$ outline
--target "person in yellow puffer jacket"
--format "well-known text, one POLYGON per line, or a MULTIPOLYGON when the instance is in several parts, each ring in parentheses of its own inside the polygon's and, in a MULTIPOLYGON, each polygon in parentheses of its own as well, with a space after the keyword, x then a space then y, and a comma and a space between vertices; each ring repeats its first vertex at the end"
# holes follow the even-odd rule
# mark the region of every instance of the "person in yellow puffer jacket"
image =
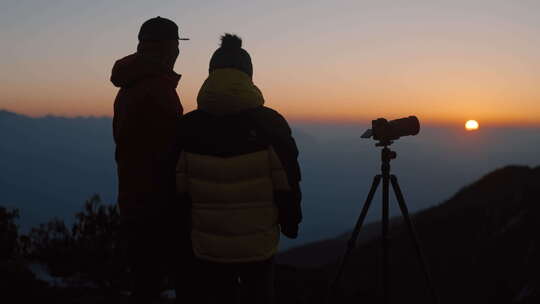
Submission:
POLYGON ((252 82, 253 69, 249 54, 241 47, 242 41, 237 35, 225 34, 222 38, 221 45, 214 53, 210 62, 209 75, 200 90, 197 99, 198 108, 184 116, 179 125, 179 144, 181 148, 177 164, 176 186, 179 203, 191 205, 192 248, 196 263, 193 272, 204 292, 198 292, 204 303, 234 303, 239 294, 246 296, 248 303, 272 303, 274 298, 274 256, 278 249, 280 232, 290 238, 297 238, 299 224, 302 220, 300 183, 301 177, 298 161, 298 150, 286 120, 277 112, 264 106, 263 94, 252 82))

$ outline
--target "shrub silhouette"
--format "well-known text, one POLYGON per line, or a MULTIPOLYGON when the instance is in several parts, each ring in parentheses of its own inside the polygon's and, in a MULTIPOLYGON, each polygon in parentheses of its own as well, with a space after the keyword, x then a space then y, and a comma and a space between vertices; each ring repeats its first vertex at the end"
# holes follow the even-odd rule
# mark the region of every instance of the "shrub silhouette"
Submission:
POLYGON ((13 258, 18 248, 18 228, 16 224, 15 225, 15 220, 19 218, 19 209, 9 210, 4 207, 0 207, 0 261, 8 260, 13 258))
POLYGON ((53 275, 63 277, 70 277, 81 282, 91 282, 102 288, 117 287, 124 284, 126 269, 119 240, 120 215, 116 205, 104 205, 99 195, 94 195, 84 203, 83 210, 75 215, 75 220, 70 230, 61 219, 53 219, 47 223, 32 229, 26 241, 26 245, 29 258, 37 261, 47 266, 53 275))

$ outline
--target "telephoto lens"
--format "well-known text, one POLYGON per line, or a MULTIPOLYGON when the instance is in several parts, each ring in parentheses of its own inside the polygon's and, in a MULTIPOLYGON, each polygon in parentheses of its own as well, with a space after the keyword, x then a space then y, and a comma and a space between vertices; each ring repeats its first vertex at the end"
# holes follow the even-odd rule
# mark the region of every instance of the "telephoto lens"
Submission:
POLYGON ((420 124, 418 118, 415 116, 409 116, 409 117, 393 120, 387 123, 390 125, 390 132, 392 137, 398 138, 403 136, 418 135, 420 128, 420 124))
POLYGON ((369 129, 360 137, 365 138, 370 138, 391 144, 391 141, 398 139, 403 136, 416 135, 419 133, 420 127, 419 119, 415 116, 410 116, 408 117, 402 118, 389 121, 384 118, 379 118, 372 121, 372 129, 369 129))

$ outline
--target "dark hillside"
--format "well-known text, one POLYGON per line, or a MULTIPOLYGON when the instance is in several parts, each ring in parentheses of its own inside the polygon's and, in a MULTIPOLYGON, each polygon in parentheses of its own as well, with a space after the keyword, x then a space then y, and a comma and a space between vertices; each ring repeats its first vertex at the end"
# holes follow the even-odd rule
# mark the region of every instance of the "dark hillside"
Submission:
MULTIPOLYGON (((413 217, 442 303, 537 303, 540 289, 540 247, 540 167, 533 169, 526 167, 511 166, 494 171, 473 184, 466 187, 444 203, 419 213, 413 217)), ((426 286, 405 227, 395 221, 391 233, 391 265, 392 303, 430 303, 426 286)), ((344 276, 343 288, 340 299, 335 299, 332 303, 367 302, 376 298, 378 274, 379 239, 361 242, 356 250, 344 276)), ((320 280, 313 285, 316 290, 313 294, 312 302, 323 300, 325 275, 321 275, 320 280)), ((327 276, 334 273, 335 265, 331 264, 323 268, 327 276)), ((343 247, 335 252, 336 260, 342 253, 343 247)), ((294 257, 288 256, 288 263, 294 262, 294 257)), ((318 251, 312 251, 310 255, 317 255, 318 251)), ((302 259, 302 255, 296 255, 296 259, 302 259)), ((310 281, 317 281, 311 276, 310 281)), ((316 244, 310 248, 317 248, 316 244)))
MULTIPOLYGON (((538 303, 540 259, 539 237, 540 215, 540 169, 513 166, 494 171, 475 183, 465 188, 444 203, 414 215, 414 219, 442 303, 538 303)), ((36 298, 49 299, 56 303, 121 303, 126 300, 122 263, 114 260, 113 224, 119 221, 110 205, 108 214, 86 206, 100 201, 96 196, 85 204, 86 213, 77 216, 77 229, 59 229, 66 225, 55 225, 63 222, 52 220, 52 226, 43 226, 29 234, 32 243, 23 242, 22 234, 17 246, 6 246, 2 251, 6 253, 0 261, 0 279, 8 280, 10 293, 4 293, 3 300, 10 300, 9 295, 15 296, 15 302, 34 302, 36 298), (25 256, 47 266, 49 274, 71 284, 48 286, 30 274, 25 256), (105 229, 81 229, 80 220, 101 224, 105 229), (85 260, 84 264, 70 263, 77 260, 85 260), (23 253, 34 248, 30 255, 23 253), (95 231, 108 231, 102 234, 95 231)), ((313 244, 293 250, 281 256, 276 272, 277 303, 324 303, 328 280, 335 274, 335 262, 343 252, 346 234, 337 239, 313 244), (318 266, 321 261, 331 261, 318 266)), ((329 303, 378 303, 377 283, 380 278, 378 271, 380 249, 378 235, 379 228, 376 223, 367 226, 347 268, 341 290, 329 303)), ((432 303, 428 297, 428 292, 409 238, 399 218, 392 220, 391 239, 391 303, 432 303)), ((13 221, 19 214, 5 210, 0 232, 5 245, 18 236, 13 221)))
MULTIPOLYGON (((312 268, 327 264, 335 261, 337 253, 342 253, 350 236, 350 233, 345 233, 335 238, 323 240, 298 247, 296 247, 279 254, 278 259, 279 263, 302 268, 312 268)), ((365 242, 378 238, 381 229, 379 223, 372 223, 366 225, 362 228, 362 232, 358 239, 359 244, 365 242)), ((393 219, 394 221, 400 219, 393 219)))

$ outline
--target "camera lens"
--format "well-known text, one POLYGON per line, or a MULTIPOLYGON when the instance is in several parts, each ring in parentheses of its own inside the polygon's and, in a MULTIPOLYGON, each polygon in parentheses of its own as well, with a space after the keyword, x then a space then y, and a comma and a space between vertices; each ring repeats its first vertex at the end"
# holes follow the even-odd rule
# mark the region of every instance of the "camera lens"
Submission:
POLYGON ((420 127, 419 119, 415 116, 409 116, 409 117, 393 120, 388 123, 390 125, 389 130, 389 136, 396 139, 403 136, 415 135, 419 133, 420 127))

